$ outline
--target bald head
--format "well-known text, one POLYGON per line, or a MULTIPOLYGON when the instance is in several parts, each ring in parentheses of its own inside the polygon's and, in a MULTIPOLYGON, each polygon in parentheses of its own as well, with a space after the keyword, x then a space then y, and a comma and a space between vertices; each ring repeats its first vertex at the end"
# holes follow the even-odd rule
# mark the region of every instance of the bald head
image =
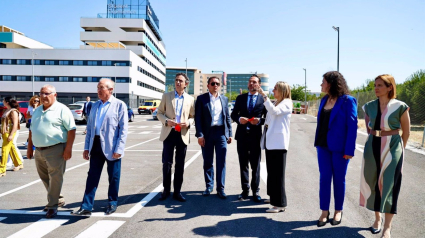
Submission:
POLYGON ((51 92, 56 93, 56 88, 52 85, 49 84, 45 84, 41 89, 41 90, 45 89, 50 91, 51 92))
POLYGON ((107 85, 109 89, 114 89, 115 85, 115 82, 108 78, 101 78, 99 82, 100 83, 107 85))
POLYGON ((98 98, 104 102, 105 103, 112 95, 112 91, 113 93, 115 83, 110 79, 108 78, 102 78, 99 82, 97 86, 98 98))

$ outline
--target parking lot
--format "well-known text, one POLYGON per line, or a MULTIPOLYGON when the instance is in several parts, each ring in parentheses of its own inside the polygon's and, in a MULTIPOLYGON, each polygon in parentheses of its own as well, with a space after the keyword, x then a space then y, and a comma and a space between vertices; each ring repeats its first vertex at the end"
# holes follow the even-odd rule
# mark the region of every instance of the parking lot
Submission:
MULTIPOLYGON (((357 142, 358 148, 355 156, 350 164, 347 176, 347 192, 343 223, 339 226, 326 226, 318 229, 315 224, 320 212, 318 205, 318 171, 315 151, 312 145, 315 126, 315 118, 303 115, 293 115, 291 122, 291 139, 287 165, 287 184, 288 208, 286 212, 277 214, 268 214, 264 211, 270 206, 249 201, 237 201, 237 195, 241 192, 239 173, 239 166, 235 141, 228 146, 226 184, 227 200, 220 200, 214 193, 209 197, 204 197, 200 194, 205 189, 200 148, 194 135, 194 127, 191 131, 191 143, 188 147, 185 173, 182 192, 187 199, 185 204, 169 198, 161 203, 156 195, 162 191, 161 153, 163 144, 158 140, 162 123, 152 119, 152 115, 140 115, 136 113, 134 122, 130 122, 125 154, 122 164, 119 205, 117 212, 109 216, 103 214, 107 201, 107 175, 105 166, 96 196, 92 217, 71 217, 70 212, 79 208, 83 196, 89 163, 82 158, 84 139, 83 131, 86 125, 78 124, 72 159, 68 162, 62 192, 66 200, 66 206, 59 209, 59 215, 54 219, 45 220, 42 210, 47 202, 45 189, 38 177, 33 160, 25 159, 24 169, 17 172, 7 172, 7 176, 0 179, 0 237, 171 237, 206 236, 273 237, 291 236, 296 237, 374 237, 367 229, 373 219, 372 213, 358 206, 359 182, 362 145, 365 139, 365 135, 359 134, 357 142)), ((425 181, 423 155, 407 151, 402 190, 400 201, 400 215, 396 216, 392 233, 394 237, 424 237, 424 189, 422 185, 425 181)), ((263 155, 261 176, 260 195, 267 199, 265 179, 267 175, 263 155)), ((21 152, 25 155, 24 143, 29 133, 23 129, 18 142, 21 152)))

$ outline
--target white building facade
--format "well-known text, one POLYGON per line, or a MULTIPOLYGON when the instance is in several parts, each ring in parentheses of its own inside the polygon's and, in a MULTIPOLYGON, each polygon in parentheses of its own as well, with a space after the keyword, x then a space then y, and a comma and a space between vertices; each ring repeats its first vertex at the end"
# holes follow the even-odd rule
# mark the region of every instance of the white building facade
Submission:
POLYGON ((84 44, 78 49, 56 49, 32 39, 23 40, 24 35, 9 28, 0 27, 0 97, 13 96, 18 100, 28 100, 33 95, 33 91, 37 94, 43 85, 50 84, 55 86, 58 94, 58 100, 64 103, 69 103, 84 100, 87 95, 97 99, 97 83, 101 77, 111 78, 116 83, 115 90, 117 97, 127 103, 132 107, 137 107, 144 99, 160 99, 165 89, 165 78, 166 50, 158 27, 159 21, 153 21, 156 17, 148 1, 125 0, 128 4, 113 4, 108 0, 108 14, 98 14, 98 18, 81 18, 80 24, 84 31, 80 33, 80 39, 84 44), (143 1, 143 5, 137 5, 139 10, 135 16, 135 11, 130 11, 126 8, 134 9, 134 4, 138 4, 143 1), (140 9, 145 9, 145 14, 140 14, 140 9))

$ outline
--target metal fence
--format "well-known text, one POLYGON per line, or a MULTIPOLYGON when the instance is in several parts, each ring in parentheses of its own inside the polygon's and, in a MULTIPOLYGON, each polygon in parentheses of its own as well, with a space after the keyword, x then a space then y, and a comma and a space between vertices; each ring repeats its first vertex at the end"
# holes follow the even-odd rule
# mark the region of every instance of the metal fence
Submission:
MULTIPOLYGON (((397 95, 397 99, 406 103, 410 108, 409 112, 410 116, 411 126, 411 134, 409 138, 409 142, 414 146, 418 146, 425 147, 425 94, 425 88, 423 93, 414 95, 413 97, 410 97, 405 94, 401 94, 397 95)), ((370 91, 368 92, 364 92, 358 93, 352 96, 356 97, 358 104, 358 117, 359 121, 358 125, 360 130, 365 130, 364 116, 365 116, 362 106, 368 102, 376 99, 375 91, 370 91)), ((320 103, 320 100, 314 100, 308 102, 308 114, 315 116, 317 116, 320 103)))

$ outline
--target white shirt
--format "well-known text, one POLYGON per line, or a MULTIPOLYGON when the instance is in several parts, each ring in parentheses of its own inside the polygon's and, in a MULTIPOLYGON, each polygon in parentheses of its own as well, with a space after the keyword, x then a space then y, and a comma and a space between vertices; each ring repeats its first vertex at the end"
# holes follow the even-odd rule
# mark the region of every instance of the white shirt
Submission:
POLYGON ((210 100, 210 104, 212 116, 212 121, 211 126, 220 126, 224 125, 223 122, 222 107, 220 98, 220 94, 217 95, 217 97, 215 97, 210 93, 209 92, 210 100))
POLYGON ((100 135, 100 127, 101 127, 105 116, 107 111, 108 111, 109 107, 114 96, 111 95, 109 99, 104 104, 103 101, 99 100, 100 101, 100 105, 97 110, 95 120, 95 135, 100 135))
POLYGON ((29 113, 32 117, 34 109, 32 106, 28 106, 28 108, 27 113, 29 113))

